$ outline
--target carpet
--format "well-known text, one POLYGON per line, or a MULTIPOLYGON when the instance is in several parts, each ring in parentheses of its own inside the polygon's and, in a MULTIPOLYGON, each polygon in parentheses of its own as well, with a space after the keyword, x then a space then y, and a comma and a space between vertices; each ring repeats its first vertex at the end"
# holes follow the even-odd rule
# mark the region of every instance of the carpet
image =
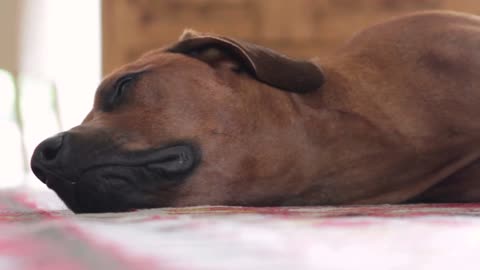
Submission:
POLYGON ((480 268, 480 204, 394 205, 333 207, 269 207, 265 208, 210 206, 179 208, 149 209, 124 213, 88 214, 75 215, 66 208, 53 192, 7 190, 0 192, 0 269, 68 270, 73 269, 280 269, 474 269, 480 268))

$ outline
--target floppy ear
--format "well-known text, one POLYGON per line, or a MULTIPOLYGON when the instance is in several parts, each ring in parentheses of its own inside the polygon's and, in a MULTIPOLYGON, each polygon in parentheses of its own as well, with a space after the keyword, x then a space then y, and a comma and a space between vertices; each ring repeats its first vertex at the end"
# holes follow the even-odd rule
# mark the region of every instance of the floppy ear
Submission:
POLYGON ((319 67, 308 61, 296 60, 287 57, 270 49, 253 44, 224 37, 198 33, 191 31, 186 31, 177 43, 167 49, 167 51, 177 53, 187 54, 209 63, 215 60, 228 58, 232 58, 236 61, 255 78, 260 81, 280 89, 291 92, 304 93, 312 91, 321 87, 324 81, 324 76, 319 67))

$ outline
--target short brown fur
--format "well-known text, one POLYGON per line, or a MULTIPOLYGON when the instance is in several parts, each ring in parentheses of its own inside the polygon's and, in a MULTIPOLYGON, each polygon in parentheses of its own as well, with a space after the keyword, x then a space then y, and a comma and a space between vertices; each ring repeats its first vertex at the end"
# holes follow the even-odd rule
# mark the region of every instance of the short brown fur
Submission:
POLYGON ((305 205, 371 203, 434 202, 480 202, 480 120, 480 20, 477 16, 448 12, 422 12, 381 23, 359 33, 329 58, 311 60, 322 72, 326 82, 319 88, 303 94, 281 90, 255 79, 249 73, 232 70, 235 60, 221 58, 213 65, 190 55, 159 50, 150 53, 110 74, 99 87, 94 108, 82 124, 71 131, 80 134, 101 129, 114 138, 122 136, 122 148, 130 150, 155 148, 175 139, 189 139, 199 142, 202 149, 202 162, 193 175, 171 193, 168 202, 159 198, 158 206, 181 206, 206 204, 253 205, 305 205), (100 107, 101 92, 110 90, 113 83, 125 73, 144 71, 140 79, 127 95, 129 102, 111 112, 101 112, 100 107))

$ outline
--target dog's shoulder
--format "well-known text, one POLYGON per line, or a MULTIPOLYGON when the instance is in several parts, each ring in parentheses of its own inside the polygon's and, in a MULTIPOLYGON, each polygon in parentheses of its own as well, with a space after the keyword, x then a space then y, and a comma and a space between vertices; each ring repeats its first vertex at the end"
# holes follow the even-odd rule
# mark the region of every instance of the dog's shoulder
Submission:
POLYGON ((387 46, 399 49, 408 49, 416 46, 424 48, 429 44, 433 44, 439 40, 448 42, 466 39, 471 39, 480 36, 480 17, 475 15, 449 11, 423 11, 401 16, 376 24, 357 33, 348 41, 344 47, 345 50, 354 50, 355 47, 359 48, 363 47, 370 48, 378 53, 382 51, 377 49, 388 49, 387 46))

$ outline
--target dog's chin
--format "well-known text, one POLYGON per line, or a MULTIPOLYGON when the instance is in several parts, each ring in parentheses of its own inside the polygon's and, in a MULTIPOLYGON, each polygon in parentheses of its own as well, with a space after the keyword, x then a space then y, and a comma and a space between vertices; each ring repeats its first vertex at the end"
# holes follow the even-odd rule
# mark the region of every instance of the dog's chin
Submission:
POLYGON ((178 183, 169 180, 157 175, 146 175, 144 168, 134 168, 106 167, 91 171, 85 174, 77 181, 70 181, 52 176, 47 176, 45 181, 47 186, 54 191, 73 212, 78 213, 122 212, 138 209, 161 207, 168 206, 170 200, 178 183))
POLYGON ((45 176, 44 181, 48 188, 52 189, 60 198, 72 211, 77 212, 77 205, 76 205, 74 193, 75 183, 61 179, 55 176, 51 176, 47 175, 49 176, 45 176))

